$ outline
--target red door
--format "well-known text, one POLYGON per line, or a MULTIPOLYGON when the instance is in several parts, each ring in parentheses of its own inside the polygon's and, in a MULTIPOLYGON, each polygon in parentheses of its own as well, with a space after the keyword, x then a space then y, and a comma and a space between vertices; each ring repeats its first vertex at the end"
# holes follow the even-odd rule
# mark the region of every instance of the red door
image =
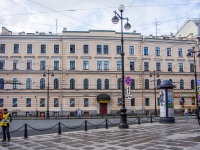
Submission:
POLYGON ((100 103, 100 114, 107 114, 107 103, 100 103))

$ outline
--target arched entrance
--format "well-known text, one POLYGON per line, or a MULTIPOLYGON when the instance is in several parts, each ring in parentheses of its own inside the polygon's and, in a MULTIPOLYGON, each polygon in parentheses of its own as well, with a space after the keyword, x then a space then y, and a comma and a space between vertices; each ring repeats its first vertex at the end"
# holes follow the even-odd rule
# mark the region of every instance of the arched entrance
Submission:
POLYGON ((99 104, 99 113, 102 114, 107 114, 108 112, 108 104, 110 100, 110 96, 106 94, 101 94, 97 96, 97 100, 99 104))

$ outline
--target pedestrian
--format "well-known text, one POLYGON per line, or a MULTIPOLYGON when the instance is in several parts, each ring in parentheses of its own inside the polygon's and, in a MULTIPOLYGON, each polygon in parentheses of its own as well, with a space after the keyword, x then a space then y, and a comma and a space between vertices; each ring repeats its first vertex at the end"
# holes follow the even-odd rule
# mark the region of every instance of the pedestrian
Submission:
POLYGON ((3 139, 2 142, 5 142, 6 140, 6 133, 7 135, 7 139, 9 143, 10 139, 10 134, 9 129, 10 123, 12 120, 12 116, 9 112, 8 114, 8 110, 5 108, 3 111, 3 116, 4 117, 0 118, 1 122, 0 124, 2 128, 3 139))
POLYGON ((31 109, 29 112, 29 117, 33 116, 32 115, 31 109))
POLYGON ((189 112, 188 113, 188 108, 186 108, 185 111, 184 115, 185 113, 185 117, 186 121, 188 120, 188 116, 189 112))

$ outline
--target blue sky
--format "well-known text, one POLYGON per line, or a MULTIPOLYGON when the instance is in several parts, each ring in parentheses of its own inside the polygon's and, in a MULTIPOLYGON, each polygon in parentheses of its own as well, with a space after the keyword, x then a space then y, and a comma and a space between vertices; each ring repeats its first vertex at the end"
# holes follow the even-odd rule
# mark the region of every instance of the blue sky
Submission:
POLYGON ((157 22, 157 35, 169 35, 172 31, 172 33, 176 33, 178 28, 189 18, 200 18, 200 14, 199 10, 200 6, 200 0, 0 0, 1 3, 0 8, 1 11, 0 16, 0 27, 5 27, 10 30, 17 33, 22 31, 29 32, 51 32, 56 33, 56 19, 57 21, 57 33, 61 33, 64 27, 71 31, 87 31, 91 29, 102 30, 113 30, 120 31, 120 24, 112 24, 111 20, 114 15, 113 11, 116 10, 118 11, 118 6, 121 4, 125 5, 124 17, 128 17, 130 21, 129 22, 132 27, 128 32, 135 31, 144 35, 156 34, 156 20, 157 22))

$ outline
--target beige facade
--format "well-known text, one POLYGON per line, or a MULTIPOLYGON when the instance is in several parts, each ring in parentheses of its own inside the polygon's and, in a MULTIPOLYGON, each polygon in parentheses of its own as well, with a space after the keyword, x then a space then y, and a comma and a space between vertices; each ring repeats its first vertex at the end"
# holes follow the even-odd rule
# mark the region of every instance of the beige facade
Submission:
MULTIPOLYGON (((49 105, 50 115, 57 113, 61 115, 73 114, 75 110, 80 109, 84 115, 107 113, 112 114, 120 110, 121 86, 120 77, 121 79, 121 57, 120 53, 121 39, 121 34, 113 31, 95 30, 91 30, 86 32, 78 31, 63 31, 62 35, 55 35, 40 33, 6 34, 5 30, 0 36, 0 44, 1 48, 0 52, 0 106, 5 107, 19 115, 25 115, 26 112, 31 110, 34 115, 37 110, 39 113, 47 111, 47 98, 48 76, 49 78, 49 105), (46 76, 43 75, 45 71, 46 76), (52 72, 54 76, 51 76, 52 72)), ((188 51, 196 42, 192 40, 183 40, 172 38, 163 38, 144 37, 136 33, 124 33, 124 44, 125 60, 124 64, 125 72, 125 77, 129 76, 133 79, 131 93, 133 99, 126 99, 126 106, 128 113, 135 109, 142 112, 146 110, 153 110, 155 106, 154 87, 154 78, 149 76, 151 72, 156 72, 156 85, 162 80, 171 79, 177 87, 174 90, 174 104, 175 109, 181 108, 180 102, 180 97, 184 97, 186 101, 186 105, 194 105, 194 76, 193 59, 186 56, 188 51), (186 96, 179 96, 184 93, 186 96)), ((156 101, 157 107, 159 110, 159 89, 156 92, 156 101)))

